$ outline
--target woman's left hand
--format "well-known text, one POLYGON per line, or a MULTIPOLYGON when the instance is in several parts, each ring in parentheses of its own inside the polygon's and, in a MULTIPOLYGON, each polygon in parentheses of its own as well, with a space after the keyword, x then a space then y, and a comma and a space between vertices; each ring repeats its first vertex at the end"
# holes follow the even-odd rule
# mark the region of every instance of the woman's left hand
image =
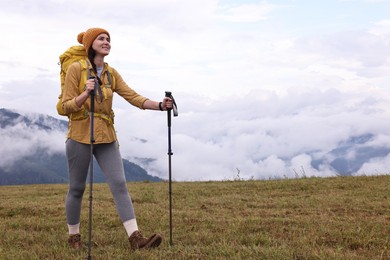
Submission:
POLYGON ((171 98, 169 97, 165 97, 162 102, 162 106, 163 110, 165 110, 172 109, 173 103, 171 98))

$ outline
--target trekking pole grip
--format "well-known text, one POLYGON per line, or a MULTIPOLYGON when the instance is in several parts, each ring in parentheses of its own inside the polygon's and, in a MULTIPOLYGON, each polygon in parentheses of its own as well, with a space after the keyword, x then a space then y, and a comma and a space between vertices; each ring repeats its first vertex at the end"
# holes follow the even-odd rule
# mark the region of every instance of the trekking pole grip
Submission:
POLYGON ((176 102, 171 92, 170 91, 166 91, 166 97, 169 97, 171 99, 172 103, 172 108, 168 109, 169 111, 172 110, 173 112, 173 116, 176 117, 178 116, 178 111, 176 102))
POLYGON ((90 90, 90 95, 93 96, 95 95, 96 83, 96 78, 94 76, 90 76, 89 79, 94 79, 95 81, 95 86, 93 90, 91 92, 90 90))
MULTIPOLYGON (((169 108, 168 110, 167 108, 167 115, 168 119, 167 117, 168 121, 168 127, 172 126, 171 125, 171 109, 173 108, 169 108)), ((172 93, 170 91, 166 91, 165 93, 165 97, 169 97, 170 98, 172 97, 172 93)))
MULTIPOLYGON (((165 91, 165 97, 173 98, 172 97, 172 92, 168 91, 165 91)), ((173 108, 169 108, 168 110, 169 110, 173 108)))

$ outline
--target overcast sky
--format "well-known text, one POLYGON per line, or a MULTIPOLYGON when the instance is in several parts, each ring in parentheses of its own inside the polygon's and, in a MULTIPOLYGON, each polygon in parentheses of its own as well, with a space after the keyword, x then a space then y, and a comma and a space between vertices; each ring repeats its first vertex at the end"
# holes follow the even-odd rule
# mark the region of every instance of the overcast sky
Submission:
MULTIPOLYGON (((0 107, 50 115, 58 118, 55 108, 59 91, 59 75, 58 56, 70 46, 77 44, 77 34, 91 27, 101 27, 110 31, 112 46, 111 53, 105 60, 120 73, 131 87, 141 94, 155 100, 161 100, 166 90, 172 91, 179 106, 179 117, 172 119, 173 176, 177 180, 222 180, 231 179, 238 174, 243 178, 271 178, 279 176, 295 176, 299 173, 312 176, 333 176, 336 172, 326 162, 317 169, 312 167, 316 156, 322 158, 351 137, 372 134, 372 139, 366 145, 390 149, 389 109, 390 87, 390 0, 329 0, 325 1, 303 0, 256 1, 252 0, 145 0, 139 1, 117 0, 104 1, 44 0, 0 0, 0 22, 2 38, 0 42, 0 107)), ((140 158, 155 158, 154 162, 145 166, 151 174, 167 177, 167 134, 166 113, 137 110, 116 95, 114 105, 117 129, 123 157, 131 159, 140 158)), ((390 168, 390 156, 385 155, 372 158, 363 164, 356 174, 388 173, 390 168)), ((353 158, 358 150, 351 150, 349 156, 353 158)), ((12 143, 3 143, 2 147, 11 147, 12 143)))

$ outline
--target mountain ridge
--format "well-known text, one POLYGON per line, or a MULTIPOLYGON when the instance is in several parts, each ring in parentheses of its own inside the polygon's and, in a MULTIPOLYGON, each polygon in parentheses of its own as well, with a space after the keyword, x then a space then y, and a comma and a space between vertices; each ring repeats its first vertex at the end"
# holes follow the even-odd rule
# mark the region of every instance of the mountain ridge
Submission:
MULTIPOLYGON (((52 151, 46 147, 42 147, 35 145, 31 148, 26 145, 26 149, 20 148, 25 154, 11 151, 12 145, 20 143, 22 147, 32 137, 44 139, 39 135, 50 135, 59 132, 65 136, 67 129, 67 121, 58 119, 47 115, 37 114, 29 114, 23 115, 17 112, 0 107, 0 128, 3 138, 2 142, 6 140, 11 140, 8 146, 3 143, 4 154, 11 153, 10 157, 12 161, 4 159, 0 164, 0 185, 13 185, 57 183, 64 183, 68 182, 67 167, 67 162, 64 149, 57 148, 52 151), (24 151, 31 149, 28 153, 24 151)), ((128 182, 139 181, 147 181, 158 182, 163 180, 158 177, 149 175, 145 169, 138 165, 123 158, 126 179, 128 182)), ((105 182, 105 177, 97 163, 94 163, 94 182, 105 182)), ((37 141, 38 145, 41 142, 37 141)))

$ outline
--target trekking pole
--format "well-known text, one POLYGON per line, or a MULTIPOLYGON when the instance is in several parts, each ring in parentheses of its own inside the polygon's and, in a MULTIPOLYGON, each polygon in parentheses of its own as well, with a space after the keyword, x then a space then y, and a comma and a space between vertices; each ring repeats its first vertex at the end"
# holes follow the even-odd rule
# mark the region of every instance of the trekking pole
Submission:
MULTIPOLYGON (((171 156, 173 155, 171 147, 171 111, 172 109, 168 109, 167 112, 168 132, 168 155, 169 157, 168 162, 169 176, 169 208, 170 228, 170 243, 171 247, 173 245, 172 232, 172 173, 171 160, 171 156)), ((165 97, 168 97, 172 99, 173 107, 173 112, 175 117, 178 116, 177 107, 176 103, 173 97, 171 92, 167 91, 165 93, 165 97)))
MULTIPOLYGON (((95 79, 95 85, 94 89, 90 93, 90 105, 91 109, 90 116, 90 164, 89 168, 90 172, 89 173, 90 177, 89 204, 89 222, 88 243, 88 260, 91 260, 91 249, 92 227, 92 201, 93 195, 92 197, 93 185, 93 145, 95 141, 94 136, 94 108, 95 90, 97 86, 97 83, 95 79)), ((92 76, 88 78, 90 79, 94 79, 96 78, 92 76)))

